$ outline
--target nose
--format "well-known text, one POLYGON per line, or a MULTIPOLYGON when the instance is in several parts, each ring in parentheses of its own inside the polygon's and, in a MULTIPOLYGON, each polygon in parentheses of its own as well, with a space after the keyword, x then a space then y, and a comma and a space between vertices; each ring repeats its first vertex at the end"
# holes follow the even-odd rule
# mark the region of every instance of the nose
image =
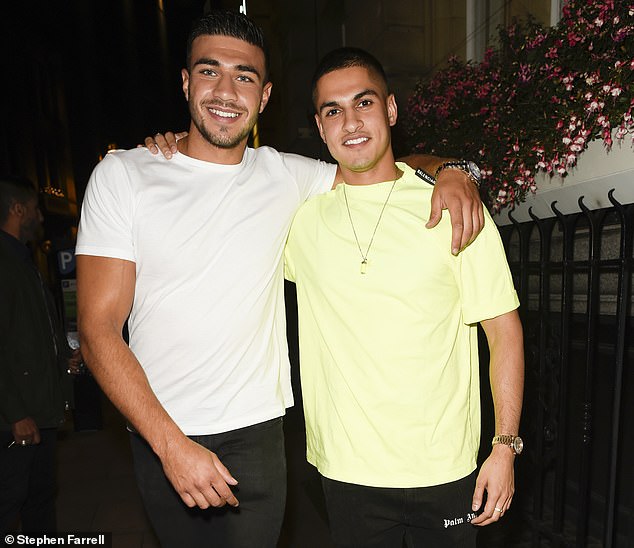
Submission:
POLYGON ((227 75, 222 75, 218 80, 214 89, 214 96, 215 96, 224 100, 233 100, 237 99, 237 95, 235 87, 235 83, 232 77, 227 75))
POLYGON ((353 133, 359 130, 363 125, 362 121, 356 110, 352 109, 344 111, 344 121, 343 126, 344 130, 349 133, 353 133))
POLYGON ((38 207, 37 209, 38 219, 40 223, 43 223, 44 219, 43 215, 40 208, 38 207))

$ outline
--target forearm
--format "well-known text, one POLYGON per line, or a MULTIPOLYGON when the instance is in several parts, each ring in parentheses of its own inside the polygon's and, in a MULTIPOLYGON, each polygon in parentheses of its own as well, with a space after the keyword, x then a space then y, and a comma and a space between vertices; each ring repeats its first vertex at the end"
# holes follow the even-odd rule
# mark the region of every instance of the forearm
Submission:
POLYGON ((79 255, 77 261, 78 309, 78 326, 83 357, 94 376, 113 403, 152 447, 159 456, 163 455, 173 441, 185 437, 159 402, 150 385, 141 365, 122 337, 122 328, 131 308, 134 297, 136 278, 134 263, 123 260, 79 255))
POLYGON ((147 441, 155 452, 160 456, 168 450, 171 441, 180 438, 184 435, 165 410, 154 393, 142 367, 121 336, 121 330, 111 326, 106 326, 94 323, 88 327, 84 321, 80 325, 80 335, 84 359, 90 370, 106 395, 140 435, 147 441))
POLYGON ((523 397, 524 381, 524 364, 522 327, 516 310, 500 317, 483 323, 487 336, 490 352, 490 378, 495 414, 495 433, 518 435, 523 397), (497 327, 492 329, 490 323, 487 330, 487 322, 497 322, 497 327))
POLYGON ((422 154, 413 154, 398 159, 398 161, 403 162, 407 164, 414 169, 421 168, 429 174, 433 176, 435 175, 437 169, 444 163, 448 161, 455 161, 455 158, 442 157, 438 156, 422 154))
MULTIPOLYGON (((517 311, 513 311, 482 322, 482 326, 486 333, 490 351, 490 376, 495 412, 496 434, 518 435, 522 402, 524 373, 522 329, 517 311)), ((515 454, 508 445, 496 444, 482 466, 476 482, 473 499, 473 510, 483 510, 472 522, 475 526, 483 526, 497 521, 510 507, 514 492, 514 465, 515 454), (486 504, 483 509, 485 491, 487 495, 486 504)))

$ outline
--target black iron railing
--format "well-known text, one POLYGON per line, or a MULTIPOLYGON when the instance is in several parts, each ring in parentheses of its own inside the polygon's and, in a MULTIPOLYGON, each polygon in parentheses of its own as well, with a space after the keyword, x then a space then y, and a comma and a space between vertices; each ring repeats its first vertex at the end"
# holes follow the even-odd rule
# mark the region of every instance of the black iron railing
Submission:
POLYGON ((496 533, 482 535, 481 545, 520 546, 634 548, 634 475, 632 463, 634 446, 634 334, 632 326, 632 251, 634 235, 634 205, 621 205, 610 190, 611 208, 591 211, 580 197, 578 213, 564 215, 552 204, 553 218, 539 219, 530 212, 532 221, 518 224, 510 214, 512 224, 500 229, 520 298, 526 348, 526 387, 522 426, 527 448, 516 464, 518 488, 512 516, 496 533))

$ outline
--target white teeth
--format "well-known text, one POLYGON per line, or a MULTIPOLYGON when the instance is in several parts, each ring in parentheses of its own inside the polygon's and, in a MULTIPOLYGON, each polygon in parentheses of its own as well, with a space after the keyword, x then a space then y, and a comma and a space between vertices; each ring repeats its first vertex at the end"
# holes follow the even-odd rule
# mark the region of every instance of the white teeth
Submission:
POLYGON ((212 113, 221 117, 228 118, 236 118, 240 115, 237 113, 231 113, 218 110, 211 108, 208 110, 212 113))
POLYGON ((359 144, 363 142, 365 142, 369 139, 362 137, 359 138, 345 141, 344 144, 347 145, 354 145, 359 144))

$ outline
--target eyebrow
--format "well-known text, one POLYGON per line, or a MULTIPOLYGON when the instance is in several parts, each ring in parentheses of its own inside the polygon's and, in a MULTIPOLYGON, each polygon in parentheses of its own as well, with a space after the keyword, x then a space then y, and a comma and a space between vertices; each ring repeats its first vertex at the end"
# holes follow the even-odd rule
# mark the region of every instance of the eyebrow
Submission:
MULTIPOLYGON (((261 79, 261 74, 254 66, 250 65, 239 64, 232 67, 240 72, 246 72, 254 74, 261 79)), ((217 60, 212 58, 200 58, 193 64, 193 68, 199 65, 204 65, 216 67, 220 67, 221 63, 217 60)))
MULTIPOLYGON (((368 88, 354 95, 352 101, 355 102, 365 96, 371 96, 378 97, 378 93, 374 90, 368 88)), ((340 106, 340 102, 336 101, 323 102, 319 107, 320 113, 324 108, 335 107, 340 106)))

